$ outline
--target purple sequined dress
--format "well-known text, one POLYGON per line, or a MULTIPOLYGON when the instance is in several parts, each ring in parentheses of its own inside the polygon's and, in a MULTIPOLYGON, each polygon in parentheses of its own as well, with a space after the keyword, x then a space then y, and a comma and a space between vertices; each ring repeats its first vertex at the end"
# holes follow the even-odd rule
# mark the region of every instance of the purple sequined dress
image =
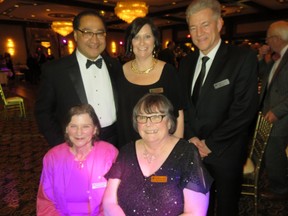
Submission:
POLYGON ((137 215, 142 216, 164 216, 166 215, 175 216, 183 213, 184 202, 183 191, 184 188, 203 193, 207 193, 209 191, 212 181, 211 177, 203 167, 201 159, 195 146, 184 140, 180 139, 162 166, 152 175, 147 177, 143 175, 137 160, 135 144, 131 143, 123 147, 121 150, 116 163, 112 167, 108 174, 104 177, 109 178, 115 178, 122 179, 118 189, 118 200, 119 204, 127 216, 137 215), (167 181, 160 183, 158 179, 167 177, 167 181))

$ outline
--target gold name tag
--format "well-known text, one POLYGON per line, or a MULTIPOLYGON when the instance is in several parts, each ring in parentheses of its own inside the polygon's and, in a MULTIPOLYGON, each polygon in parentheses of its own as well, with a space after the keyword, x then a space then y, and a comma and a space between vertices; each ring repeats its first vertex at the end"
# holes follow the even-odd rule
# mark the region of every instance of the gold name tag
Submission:
POLYGON ((151 182, 156 183, 167 183, 167 176, 152 176, 151 178, 151 182))
POLYGON ((159 88, 149 89, 149 93, 163 93, 164 91, 165 90, 161 87, 159 88))

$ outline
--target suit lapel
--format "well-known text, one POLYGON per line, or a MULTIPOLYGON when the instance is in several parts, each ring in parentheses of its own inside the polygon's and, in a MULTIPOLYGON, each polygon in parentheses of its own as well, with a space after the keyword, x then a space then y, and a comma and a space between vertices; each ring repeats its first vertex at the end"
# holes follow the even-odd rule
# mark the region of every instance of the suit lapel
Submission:
POLYGON ((116 111, 118 109, 118 105, 117 107, 118 102, 117 85, 116 86, 117 73, 122 70, 122 66, 119 62, 119 64, 116 63, 116 60, 112 60, 111 58, 104 55, 102 55, 103 58, 107 68, 110 78, 112 86, 113 94, 116 107, 116 111), (112 62, 115 61, 115 63, 112 62))
POLYGON ((183 74, 183 83, 184 81, 186 85, 184 86, 188 89, 185 89, 185 92, 187 92, 186 96, 190 99, 188 99, 190 105, 189 106, 193 107, 195 106, 191 99, 191 96, 192 84, 195 72, 197 62, 199 55, 199 51, 198 53, 192 54, 188 57, 189 59, 185 65, 182 66, 188 69, 184 70, 186 71, 186 74, 183 74))
POLYGON ((199 51, 197 54, 191 55, 190 59, 188 60, 190 61, 187 61, 188 64, 184 66, 188 68, 187 73, 188 74, 184 75, 185 82, 187 82, 186 86, 188 87, 187 92, 189 92, 190 97, 191 95, 192 84, 195 72, 196 66, 198 59, 199 55, 199 51))
POLYGON ((115 80, 115 73, 113 65, 109 58, 104 55, 102 56, 103 58, 105 63, 108 70, 108 71, 112 84, 113 89, 115 85, 116 87, 115 80))
POLYGON ((273 60, 273 62, 265 63, 263 64, 267 64, 264 75, 263 76, 261 82, 261 90, 259 100, 260 107, 263 105, 261 105, 262 103, 267 90, 268 81, 269 75, 273 66, 274 62, 273 60))
POLYGON ((202 87, 201 94, 198 100, 198 103, 196 104, 200 104, 202 100, 205 100, 205 96, 207 93, 208 95, 211 88, 211 86, 213 86, 217 77, 218 77, 219 71, 223 70, 225 63, 227 60, 227 55, 228 51, 227 50, 227 46, 226 46, 222 43, 219 48, 215 56, 211 66, 208 73, 205 81, 203 86, 202 87))
POLYGON ((274 81, 277 77, 280 72, 281 72, 283 67, 288 63, 288 49, 287 49, 283 57, 282 57, 281 61, 276 70, 274 74, 269 87, 272 85, 273 85, 274 81))
POLYGON ((88 101, 85 90, 83 82, 81 75, 80 68, 76 57, 76 53, 74 52, 71 56, 72 59, 71 60, 72 64, 66 68, 69 72, 69 75, 70 79, 81 102, 81 103, 85 104, 89 102, 88 101))

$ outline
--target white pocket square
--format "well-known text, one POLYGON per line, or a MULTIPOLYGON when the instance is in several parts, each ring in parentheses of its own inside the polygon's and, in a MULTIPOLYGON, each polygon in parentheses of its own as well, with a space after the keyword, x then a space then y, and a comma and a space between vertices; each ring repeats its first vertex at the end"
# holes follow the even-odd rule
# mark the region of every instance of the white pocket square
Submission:
POLYGON ((214 88, 217 89, 225 86, 230 84, 230 83, 229 79, 226 79, 219 82, 215 83, 214 84, 214 88))

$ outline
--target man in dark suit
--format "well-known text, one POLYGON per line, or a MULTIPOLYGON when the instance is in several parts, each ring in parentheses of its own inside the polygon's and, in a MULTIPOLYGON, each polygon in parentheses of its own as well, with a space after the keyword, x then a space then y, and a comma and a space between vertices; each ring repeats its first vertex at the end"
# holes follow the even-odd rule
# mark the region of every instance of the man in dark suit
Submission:
POLYGON ((158 59, 159 59, 165 62, 169 63, 175 67, 179 66, 177 65, 176 56, 174 51, 175 47, 175 43, 173 41, 169 41, 167 45, 167 48, 166 48, 162 50, 158 53, 158 59))
POLYGON ((187 95, 187 101, 184 114, 185 120, 185 137, 198 148, 200 154, 203 158, 203 162, 214 179, 214 186, 210 192, 210 201, 208 215, 214 215, 214 201, 217 200, 216 211, 218 216, 238 216, 238 202, 240 197, 241 181, 243 167, 246 157, 246 152, 248 143, 249 127, 256 115, 258 95, 257 94, 257 60, 256 53, 247 48, 241 48, 236 46, 228 45, 221 41, 220 32, 223 25, 223 21, 221 17, 221 7, 218 1, 214 0, 193 0, 186 10, 186 15, 189 29, 192 40, 199 50, 192 53, 182 60, 180 64, 179 71, 183 79, 183 85, 186 89, 187 95), (202 73, 202 80, 198 79, 198 74, 200 78, 202 73))
POLYGON ((119 62, 103 54, 106 47, 106 27, 101 17, 95 11, 83 11, 75 17, 73 22, 74 34, 74 38, 77 43, 77 48, 71 55, 48 63, 42 66, 42 81, 35 107, 35 112, 36 118, 39 128, 51 146, 59 144, 64 141, 64 132, 62 125, 67 112, 72 106, 79 104, 88 103, 92 105, 97 114, 101 124, 100 138, 116 145, 117 140, 116 125, 116 109, 117 101, 115 85, 115 76, 117 72, 121 67, 119 62))
POLYGON ((281 57, 270 62, 273 64, 267 63, 265 72, 263 75, 260 98, 261 104, 264 106, 261 107, 266 119, 273 124, 273 126, 265 153, 265 168, 267 172, 269 183, 268 189, 262 192, 260 196, 271 199, 288 199, 288 172, 286 150, 285 152, 288 142, 288 22, 284 21, 278 21, 271 24, 267 32, 267 36, 266 41, 272 52, 281 57))

